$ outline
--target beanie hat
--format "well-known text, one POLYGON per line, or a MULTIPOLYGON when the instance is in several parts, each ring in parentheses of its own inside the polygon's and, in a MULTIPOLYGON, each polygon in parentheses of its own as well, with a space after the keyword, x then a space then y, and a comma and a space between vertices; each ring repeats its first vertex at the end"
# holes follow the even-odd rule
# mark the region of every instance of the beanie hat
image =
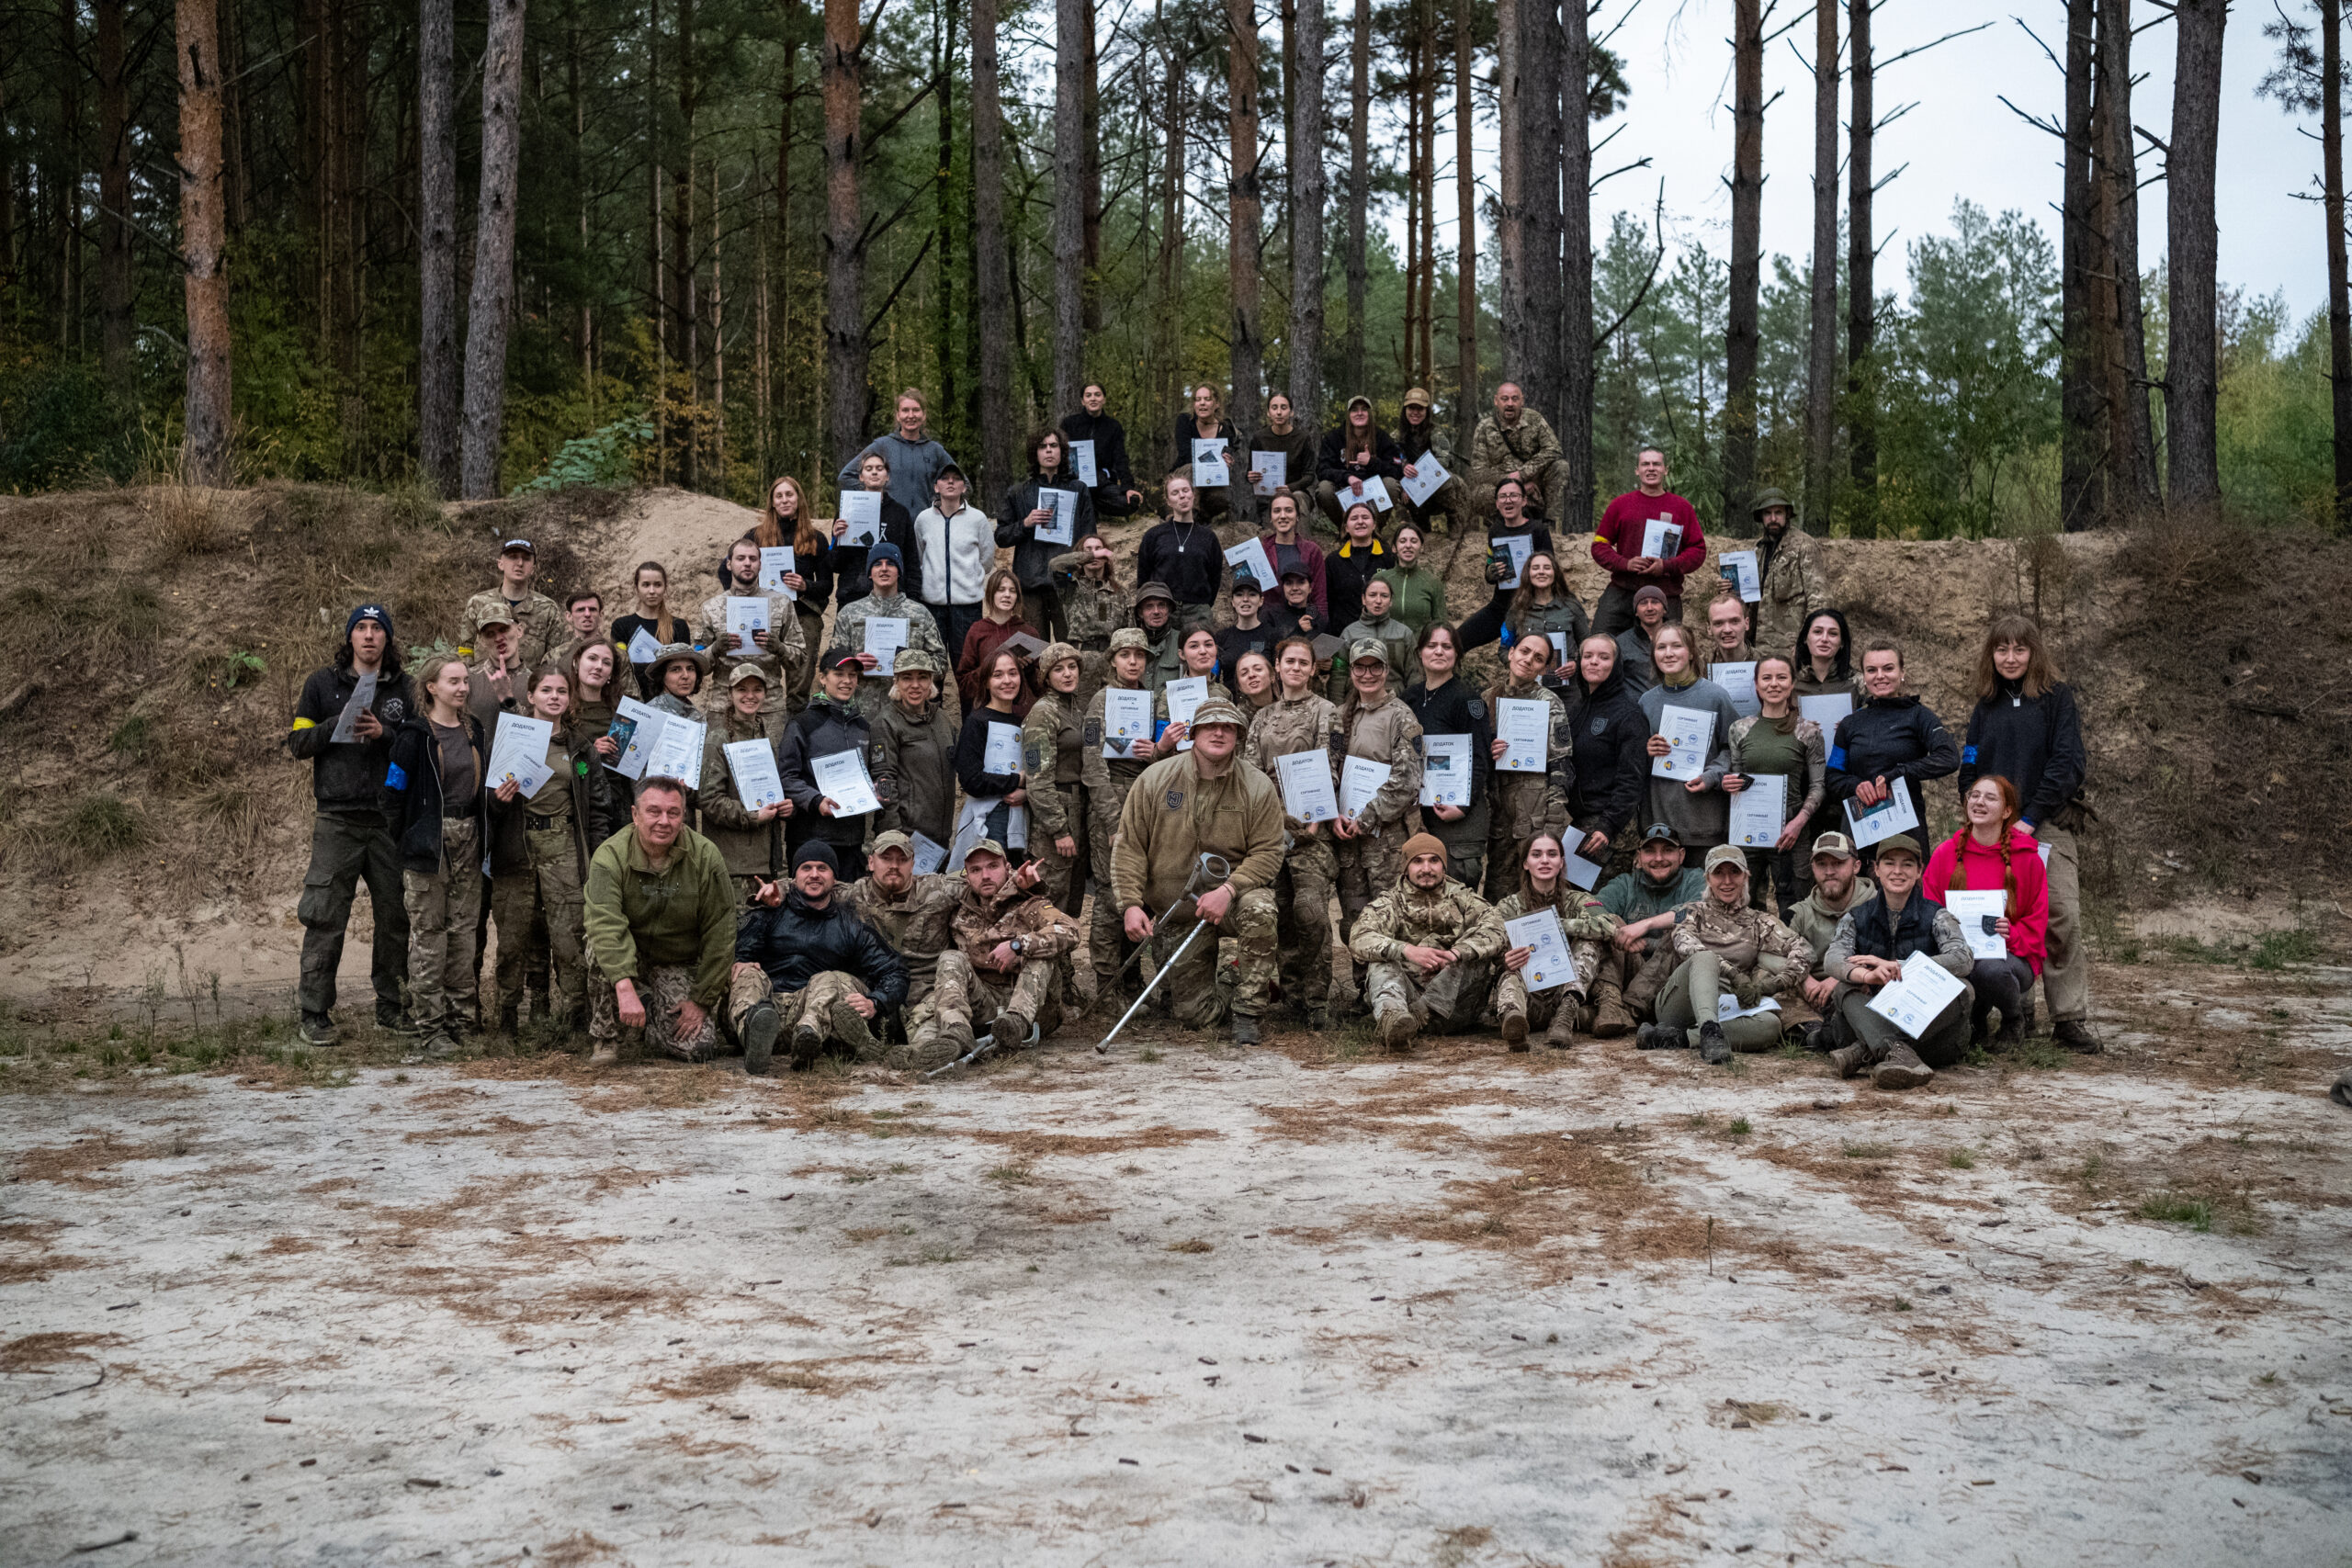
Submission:
POLYGON ((1419 855, 1433 853, 1444 858, 1447 853, 1444 843, 1435 836, 1427 832, 1419 832, 1408 838, 1401 847, 1400 859, 1408 865, 1419 855))
POLYGON ((345 636, 347 641, 358 624, 364 620, 374 620, 383 629, 388 642, 393 639, 393 626, 388 608, 379 604, 371 603, 360 604, 351 611, 346 622, 345 636))
POLYGON ((899 546, 894 543, 884 542, 870 547, 866 559, 868 568, 886 560, 900 570, 904 570, 903 553, 899 546))
POLYGON ((832 846, 820 840, 811 840, 796 851, 793 859, 794 873, 809 863, 820 863, 837 874, 839 870, 838 860, 832 846))

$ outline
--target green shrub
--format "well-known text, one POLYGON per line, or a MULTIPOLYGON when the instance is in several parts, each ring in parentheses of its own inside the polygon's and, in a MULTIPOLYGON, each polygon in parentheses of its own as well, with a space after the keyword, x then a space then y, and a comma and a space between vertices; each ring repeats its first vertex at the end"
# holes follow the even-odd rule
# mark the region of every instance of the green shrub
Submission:
POLYGON ((149 841, 149 829, 135 807, 111 793, 100 792, 84 795, 74 804, 58 828, 58 838, 66 845, 96 860, 133 851, 149 841))

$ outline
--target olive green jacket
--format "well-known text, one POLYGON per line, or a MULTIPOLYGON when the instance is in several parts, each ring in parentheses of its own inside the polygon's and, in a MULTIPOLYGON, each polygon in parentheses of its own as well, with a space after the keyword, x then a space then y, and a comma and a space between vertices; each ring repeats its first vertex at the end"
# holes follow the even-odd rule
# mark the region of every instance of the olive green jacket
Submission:
POLYGON ((666 864, 658 874, 648 865, 632 824, 609 837, 592 855, 584 902, 584 932, 591 960, 605 983, 639 978, 645 969, 662 964, 695 970, 694 1000, 706 1008, 717 1006, 727 995, 737 935, 737 896, 723 856, 707 838, 684 828, 666 864))

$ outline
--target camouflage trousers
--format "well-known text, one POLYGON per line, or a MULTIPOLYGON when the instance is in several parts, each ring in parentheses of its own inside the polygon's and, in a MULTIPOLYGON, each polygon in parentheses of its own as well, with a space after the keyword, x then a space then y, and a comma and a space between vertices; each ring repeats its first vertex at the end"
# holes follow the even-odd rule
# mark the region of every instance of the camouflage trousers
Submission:
POLYGON ((1122 912, 1113 890, 1112 851, 1129 782, 1114 779, 1108 788, 1088 791, 1089 848, 1095 895, 1089 922, 1089 947, 1102 1000, 1109 1000, 1115 976, 1134 947, 1124 935, 1122 912))
POLYGON ((980 1016, 980 1023, 992 1023, 997 1016, 1011 1011, 1037 1025, 1042 1038, 1053 1035, 1061 1021, 1061 973, 1067 959, 1033 959, 1023 962, 1013 975, 981 969, 958 956, 967 984, 970 1005, 980 1016))
POLYGON ((304 929, 300 959, 300 1006, 304 1012, 332 1012, 336 999, 336 978, 356 893, 363 879, 368 889, 373 924, 371 977, 379 1003, 399 1006, 408 963, 410 937, 401 872, 395 844, 379 816, 322 812, 315 817, 311 858, 298 908, 298 919, 304 929))
MULTIPOLYGON (((1166 997, 1173 1018, 1196 1029, 1213 1026, 1230 1013, 1254 1018, 1263 1015, 1271 998, 1278 964, 1279 917, 1274 891, 1260 887, 1240 894, 1221 924, 1204 928, 1184 949, 1155 995, 1166 997), (1229 943, 1233 951, 1229 961, 1222 955, 1229 943)), ((1155 962, 1162 952, 1174 954, 1194 924, 1181 917, 1166 922, 1153 939, 1155 962)))
POLYGON ((444 818, 442 827, 445 872, 402 871, 403 898, 410 931, 410 1010, 416 1025, 427 1032, 468 1022, 476 1001, 474 942, 481 884, 477 818, 444 818))
POLYGON ((780 1047, 803 1024, 816 1029, 830 1044, 863 1062, 879 1059, 884 1049, 866 1021, 849 1005, 849 998, 867 996, 866 988, 850 975, 836 971, 820 972, 803 988, 788 991, 775 989, 769 976, 757 964, 738 964, 732 973, 725 1010, 729 1035, 740 1040, 744 1018, 762 1002, 773 1002, 778 1015, 780 1047))
POLYGON ((1530 993, 1522 971, 1502 969, 1493 987, 1481 1020, 1489 1027, 1497 1026, 1502 1012, 1514 1008, 1526 1016, 1532 1029, 1548 1028, 1564 1002, 1575 1007, 1583 1007, 1599 977, 1607 974, 1611 944, 1597 939, 1572 939, 1568 945, 1577 977, 1565 985, 1530 993))
POLYGON ((1057 851, 1053 839, 1043 834, 1036 825, 1034 809, 1031 816, 1029 854, 1039 863, 1044 879, 1036 891, 1061 912, 1074 917, 1080 912, 1091 867, 1090 840, 1094 834, 1086 808, 1086 792, 1081 784, 1075 784, 1032 785, 1032 795, 1049 789, 1061 798, 1069 833, 1075 842, 1076 855, 1065 858, 1057 851))
POLYGON ((1338 879, 1338 863, 1329 839, 1319 831, 1315 837, 1295 840, 1276 881, 1274 892, 1278 914, 1280 982, 1284 999, 1306 1012, 1327 1008, 1330 983, 1332 935, 1329 905, 1338 879))
POLYGON ((1407 839, 1419 829, 1417 812, 1408 822, 1394 824, 1335 843, 1337 886, 1343 919, 1342 940, 1351 935, 1356 919, 1374 899, 1395 886, 1403 876, 1402 848, 1407 839))
POLYGON ((910 982, 909 996, 900 1015, 908 1044, 886 1054, 883 1064, 897 1069, 927 1070, 945 1064, 968 1048, 972 1032, 973 969, 960 953, 951 949, 937 954, 933 979, 910 982))
POLYGON ((686 1035, 678 1031, 678 1006, 694 996, 696 970, 684 965, 654 965, 645 966, 632 983, 648 1020, 640 1029, 627 1029, 621 1022, 615 984, 598 974, 591 988, 590 1038, 597 1043, 626 1043, 680 1059, 697 1062, 709 1060, 718 1053, 718 1018, 707 1012, 699 1028, 686 1035))
POLYGON ((1375 1017, 1392 1008, 1410 1011, 1421 1031, 1459 1032, 1476 1026, 1489 991, 1489 976, 1494 966, 1487 961, 1456 962, 1424 982, 1423 973, 1417 965, 1404 961, 1374 963, 1367 967, 1365 997, 1375 1017))
POLYGON ((531 864, 528 870, 493 877, 491 889, 492 911, 500 937, 494 980, 502 1010, 520 1004, 526 987, 526 966, 533 954, 527 933, 543 922, 553 965, 551 1018, 567 1028, 574 1024, 586 1006, 583 893, 569 820, 547 829, 533 829, 527 836, 531 864))

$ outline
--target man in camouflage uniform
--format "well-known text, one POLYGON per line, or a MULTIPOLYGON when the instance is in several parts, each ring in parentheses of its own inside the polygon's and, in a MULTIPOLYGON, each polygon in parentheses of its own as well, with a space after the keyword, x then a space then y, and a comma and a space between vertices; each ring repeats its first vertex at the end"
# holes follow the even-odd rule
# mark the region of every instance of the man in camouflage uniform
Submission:
POLYGON ((684 825, 685 793, 674 781, 648 780, 639 786, 629 828, 607 839, 591 857, 582 913, 586 945, 595 978, 590 991, 593 1060, 616 1061, 624 1030, 656 1052, 690 1061, 704 1061, 717 1054, 719 1034, 712 1012, 727 995, 737 932, 735 890, 719 851, 684 825))
POLYGON ((457 648, 461 657, 471 657, 481 649, 480 628, 495 619, 519 626, 523 634, 514 660, 526 674, 573 640, 562 610, 553 600, 531 587, 536 567, 535 549, 528 539, 512 538, 503 543, 499 559, 500 584, 470 596, 460 617, 457 648))
POLYGON ((1473 433, 1470 448, 1470 479, 1473 510, 1480 518, 1492 514, 1496 487, 1506 477, 1518 477, 1525 487, 1530 504, 1572 533, 1589 529, 1589 519, 1563 519, 1557 514, 1567 491, 1568 469, 1560 443, 1543 414, 1526 406, 1523 391, 1516 382, 1505 381, 1497 388, 1492 412, 1482 418, 1473 433))
POLYGON ((1164 980, 1178 1015, 1194 1028, 1212 1026, 1230 1010, 1236 1044, 1256 1044, 1276 970, 1277 915, 1272 886, 1282 863, 1283 839, 1280 796, 1272 782, 1238 755, 1244 717, 1227 698, 1214 694, 1196 710, 1190 728, 1193 746, 1147 768, 1126 795, 1112 855, 1112 886, 1126 937, 1135 942, 1150 941, 1172 958, 1197 919, 1211 927, 1191 942, 1164 980), (1227 880, 1180 905, 1204 852, 1223 856, 1231 868, 1227 880), (1238 943, 1238 968, 1229 977, 1220 973, 1217 936, 1227 931, 1238 943), (1156 930, 1156 913, 1173 907, 1163 927, 1156 930))
POLYGON ((1367 995, 1383 1045, 1391 1050, 1405 1050, 1421 1030, 1459 1031, 1474 1023, 1488 993, 1488 974, 1508 945, 1502 921, 1492 906, 1446 875, 1447 853, 1442 840, 1421 831, 1404 842, 1404 874, 1363 914, 1351 936, 1351 952, 1365 966, 1367 995))
POLYGON ((1118 584, 1111 550, 1099 537, 1091 536, 1080 541, 1078 548, 1053 558, 1048 564, 1049 580, 1059 597, 1068 625, 1069 641, 1080 650, 1081 674, 1080 696, 1088 698, 1108 680, 1110 637, 1129 622, 1133 610, 1132 597, 1118 584), (1087 569, 1094 562, 1103 563, 1103 574, 1098 578, 1087 569))
POLYGON ((1756 609, 1755 647, 1763 652, 1790 656, 1803 666, 1805 656, 1796 646, 1814 613, 1832 606, 1815 538, 1793 525, 1793 506, 1779 490, 1768 489, 1756 496, 1753 512, 1761 530, 1758 546, 1761 599, 1756 609))
POLYGON ((882 671, 878 656, 866 652, 866 621, 878 618, 901 618, 909 621, 905 648, 919 649, 930 657, 938 671, 953 670, 955 662, 946 649, 936 621, 926 605, 902 592, 903 553, 896 544, 884 543, 869 548, 866 564, 872 592, 837 609, 831 646, 856 654, 865 670, 854 699, 860 714, 871 724, 890 699, 894 676, 882 671))
MULTIPOLYGON (((1090 697, 1081 733, 1081 777, 1089 815, 1089 849, 1095 890, 1088 942, 1096 978, 1096 1006, 1124 1008, 1118 978, 1134 946, 1122 936, 1119 911, 1112 897, 1114 847, 1129 790, 1158 755, 1155 742, 1145 739, 1133 742, 1125 757, 1104 757, 1106 704, 1102 690, 1090 697)), ((1150 649, 1144 631, 1128 626, 1114 632, 1110 637, 1111 688, 1143 691, 1150 649)), ((1165 696, 1154 695, 1156 717, 1166 716, 1165 696)))
MULTIPOLYGON (((1329 905, 1339 882, 1333 835, 1321 823, 1284 817, 1290 846, 1275 886, 1280 937, 1280 978, 1284 1000, 1301 1012, 1309 1029, 1328 1032, 1332 936, 1329 905)), ((1332 702, 1308 689, 1295 698, 1284 694, 1253 718, 1244 757, 1248 763, 1279 784, 1278 762, 1283 756, 1309 751, 1327 755, 1337 711, 1332 702)))
POLYGON ((1553 832, 1568 841, 1574 771, 1573 740, 1567 709, 1559 693, 1541 684, 1545 669, 1558 660, 1558 650, 1547 650, 1548 636, 1532 634, 1518 640, 1510 652, 1501 683, 1487 689, 1484 697, 1490 711, 1499 716, 1498 702, 1504 699, 1540 701, 1548 704, 1546 772, 1537 773, 1495 769, 1491 774, 1491 808, 1484 891, 1491 902, 1516 887, 1526 847, 1538 832, 1553 832))
POLYGON ((1169 681, 1184 677, 1180 648, 1184 634, 1177 615, 1177 607, 1172 593, 1165 585, 1155 581, 1140 584, 1136 596, 1136 620, 1145 638, 1148 658, 1144 683, 1156 693, 1163 689, 1169 681))
MULTIPOLYGON (((709 650, 715 662, 757 667, 766 684, 762 714, 784 711, 808 658, 794 602, 782 593, 763 593, 758 590, 760 545, 743 537, 731 546, 727 564, 739 591, 713 595, 703 603, 693 634, 697 644, 709 650), (748 640, 728 630, 728 599, 759 597, 766 603, 768 627, 752 633, 748 640)), ((729 694, 713 684, 706 687, 701 698, 706 708, 715 711, 729 706, 729 694)))
POLYGON ((1705 859, 1707 896, 1681 909, 1669 942, 1677 964, 1657 998, 1657 1023, 1644 1025, 1636 1037, 1638 1049, 1696 1047, 1710 1065, 1724 1062, 1733 1051, 1759 1052, 1775 1048, 1781 1038, 1785 1019, 1778 1011, 1719 1020, 1720 998, 1735 996, 1738 1010, 1753 1009, 1764 998, 1785 990, 1798 996, 1813 960, 1806 941, 1769 912, 1748 907, 1748 872, 1744 851, 1734 845, 1716 845, 1705 859))
POLYGON ((984 837, 966 853, 963 889, 953 920, 956 952, 968 967, 972 1002, 992 1014, 991 1035, 998 1049, 1018 1048, 1031 1043, 1033 1025, 1038 1039, 1049 1038, 1060 1025, 1062 977, 1080 938, 1075 923, 1050 902, 1014 881, 1002 845, 984 837))
POLYGON ((1329 748, 1334 788, 1341 794, 1342 817, 1332 825, 1337 839, 1338 893, 1348 933, 1365 908, 1403 874, 1402 846, 1419 825, 1419 797, 1422 775, 1422 736, 1419 724, 1405 703, 1390 690, 1390 669, 1386 651, 1378 640, 1365 637, 1348 649, 1352 693, 1335 716, 1329 748), (1353 756, 1388 766, 1390 776, 1353 817, 1345 814, 1344 780, 1346 761, 1353 756))
POLYGON ((847 907, 882 936, 905 962, 909 989, 899 1015, 907 1044, 883 1056, 883 1065, 899 1069, 927 1070, 970 1051, 975 1042, 970 999, 971 970, 955 946, 953 922, 964 891, 961 874, 916 874, 910 837, 904 830, 889 829, 877 834, 868 856, 867 874, 843 890, 847 907))
POLYGON ((729 671, 725 686, 711 686, 724 694, 728 706, 707 723, 697 797, 702 832, 720 852, 745 901, 755 892, 759 883, 775 879, 783 873, 786 821, 796 810, 789 795, 755 812, 743 806, 726 746, 749 740, 763 741, 772 757, 788 715, 771 700, 775 694, 766 671, 754 662, 741 662, 729 671))

